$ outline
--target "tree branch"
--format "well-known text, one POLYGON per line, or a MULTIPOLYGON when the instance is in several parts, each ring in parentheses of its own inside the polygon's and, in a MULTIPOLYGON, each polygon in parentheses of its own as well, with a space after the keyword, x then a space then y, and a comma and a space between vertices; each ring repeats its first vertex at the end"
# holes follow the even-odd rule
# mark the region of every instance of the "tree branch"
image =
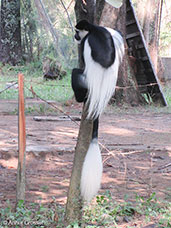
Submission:
POLYGON ((70 18, 67 8, 65 6, 63 1, 61 0, 60 1, 67 15, 69 23, 73 33, 74 33, 74 31, 71 19, 70 18))

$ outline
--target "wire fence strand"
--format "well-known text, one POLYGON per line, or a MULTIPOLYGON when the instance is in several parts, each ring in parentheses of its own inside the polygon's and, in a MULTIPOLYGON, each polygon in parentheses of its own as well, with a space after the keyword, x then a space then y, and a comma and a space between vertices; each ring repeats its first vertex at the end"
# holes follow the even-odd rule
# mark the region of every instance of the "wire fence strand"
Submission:
MULTIPOLYGON (((69 118, 72 122, 73 122, 78 126, 80 125, 77 121, 64 111, 57 106, 43 98, 39 95, 33 90, 32 84, 40 84, 44 85, 46 83, 42 82, 38 82, 31 80, 26 80, 25 78, 24 82, 26 82, 30 84, 30 89, 25 83, 25 86, 24 86, 27 90, 31 92, 33 96, 44 102, 50 106, 54 109, 58 111, 69 118)), ((105 145, 100 142, 99 141, 99 145, 107 152, 107 155, 105 156, 115 157, 115 152, 114 150, 110 151, 105 145)), ((14 86, 18 84, 18 82, 14 82, 1 91, 0 90, 0 94, 4 92, 14 86)), ((122 90, 132 88, 134 87, 135 89, 135 86, 116 86, 116 90, 122 90)), ((46 86, 50 86, 55 87, 53 86, 62 87, 66 87, 71 88, 71 86, 70 85, 62 84, 63 85, 46 84, 46 86)), ((150 83, 145 85, 141 85, 137 86, 140 88, 145 87, 152 87, 158 84, 156 83, 150 83)), ((11 83, 12 81, 7 82, 6 80, 6 83, 11 83)), ((108 158, 103 161, 105 162, 108 158)), ((2 82, 1 80, 0 84, 2 82)), ((134 154, 134 151, 133 152, 134 154)))
POLYGON ((28 89, 33 95, 34 93, 35 98, 36 97, 47 104, 60 112, 68 117, 68 118, 79 126, 79 124, 74 120, 76 119, 74 119, 68 114, 61 109, 57 106, 46 100, 42 98, 38 95, 37 94, 33 89, 31 85, 31 88, 29 88, 26 86, 25 85, 26 89, 28 89))
MULTIPOLYGON (((27 83, 31 83, 29 84, 33 83, 39 85, 45 85, 46 83, 46 86, 59 87, 71 88, 71 85, 69 84, 62 84, 58 85, 54 84, 49 84, 45 82, 38 82, 31 80, 26 80, 25 78, 24 82, 27 83)), ((117 86, 115 87, 117 91, 118 90, 124 90, 132 88, 136 88, 134 87, 138 88, 153 87, 156 85, 159 85, 156 83, 149 83, 149 84, 134 86, 133 85, 129 86, 117 86)), ((0 90, 0 94, 4 92, 18 83, 19 82, 9 81, 0 81, 0 84, 9 83, 15 82, 14 83, 14 84, 9 85, 9 86, 1 91, 0 90)))
POLYGON ((0 94, 4 92, 9 89, 15 85, 17 85, 19 83, 17 82, 14 83, 8 86, 4 89, 0 91, 0 94))

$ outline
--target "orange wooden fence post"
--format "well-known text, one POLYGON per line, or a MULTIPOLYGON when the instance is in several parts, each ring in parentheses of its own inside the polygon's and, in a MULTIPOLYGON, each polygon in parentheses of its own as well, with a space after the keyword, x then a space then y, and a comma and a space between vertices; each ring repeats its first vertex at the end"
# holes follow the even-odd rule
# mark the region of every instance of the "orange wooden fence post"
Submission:
POLYGON ((19 93, 18 98, 18 147, 19 151, 18 158, 17 179, 16 194, 16 204, 17 204, 19 200, 25 200, 25 158, 26 140, 26 130, 25 121, 24 102, 24 78, 23 74, 19 74, 18 77, 18 89, 19 93))

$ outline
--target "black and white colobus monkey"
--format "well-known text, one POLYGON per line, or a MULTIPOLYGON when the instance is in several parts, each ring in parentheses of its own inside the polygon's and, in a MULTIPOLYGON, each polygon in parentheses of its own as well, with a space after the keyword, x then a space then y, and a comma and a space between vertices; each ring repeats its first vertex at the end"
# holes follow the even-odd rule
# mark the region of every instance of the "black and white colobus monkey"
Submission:
POLYGON ((81 69, 73 69, 72 74, 72 87, 74 91, 77 102, 85 102, 85 105, 87 105, 88 112, 87 119, 93 119, 93 127, 92 140, 90 144, 83 164, 81 180, 81 194, 84 200, 89 201, 95 196, 98 191, 100 187, 102 172, 102 161, 100 149, 98 143, 98 127, 99 117, 108 103, 113 94, 114 94, 118 75, 118 70, 124 54, 124 43, 121 35, 116 31, 112 29, 91 24, 85 20, 82 20, 76 25, 75 30, 76 31, 75 38, 77 42, 81 44, 81 48, 82 58, 85 66, 83 70, 81 69))

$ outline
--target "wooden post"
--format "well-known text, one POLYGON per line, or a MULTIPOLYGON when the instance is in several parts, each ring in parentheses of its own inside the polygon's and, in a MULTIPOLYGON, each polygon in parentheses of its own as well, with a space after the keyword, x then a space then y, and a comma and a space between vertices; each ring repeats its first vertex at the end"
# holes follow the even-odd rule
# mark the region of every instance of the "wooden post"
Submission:
POLYGON ((83 110, 81 122, 79 132, 75 153, 73 165, 71 178, 68 193, 66 209, 65 218, 66 225, 68 225, 73 222, 76 221, 80 223, 82 219, 82 210, 83 204, 80 193, 80 184, 82 168, 85 156, 87 152, 92 136, 93 121, 87 120, 86 117, 87 113, 85 108, 84 106, 83 110))
POLYGON ((16 194, 16 204, 17 204, 19 200, 25 200, 25 157, 26 139, 26 131, 25 122, 24 103, 24 76, 21 74, 19 74, 18 77, 18 89, 19 93, 18 98, 18 147, 19 151, 18 158, 17 179, 16 194))

